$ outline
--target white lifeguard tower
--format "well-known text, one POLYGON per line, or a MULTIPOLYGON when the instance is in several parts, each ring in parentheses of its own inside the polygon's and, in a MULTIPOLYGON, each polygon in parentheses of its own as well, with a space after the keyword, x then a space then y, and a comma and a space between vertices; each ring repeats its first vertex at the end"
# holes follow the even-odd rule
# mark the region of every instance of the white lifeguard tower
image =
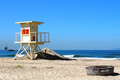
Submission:
POLYGON ((21 45, 21 46, 15 56, 14 58, 15 60, 17 56, 18 57, 23 53, 27 54, 27 55, 32 61, 34 59, 35 53, 38 53, 36 52, 41 50, 39 46, 37 46, 45 43, 49 43, 50 41, 50 37, 48 32, 38 32, 38 25, 44 24, 44 22, 31 21, 27 21, 25 22, 16 22, 16 24, 20 24, 21 26, 21 32, 17 33, 16 34, 16 41, 13 43, 20 43, 21 45))

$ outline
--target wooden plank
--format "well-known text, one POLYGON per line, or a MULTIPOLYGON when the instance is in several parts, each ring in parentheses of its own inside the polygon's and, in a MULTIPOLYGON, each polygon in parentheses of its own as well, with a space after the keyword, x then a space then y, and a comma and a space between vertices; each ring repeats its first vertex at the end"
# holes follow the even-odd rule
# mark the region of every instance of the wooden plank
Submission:
POLYGON ((23 46, 21 46, 15 56, 14 59, 16 59, 16 57, 20 51, 22 47, 23 46))

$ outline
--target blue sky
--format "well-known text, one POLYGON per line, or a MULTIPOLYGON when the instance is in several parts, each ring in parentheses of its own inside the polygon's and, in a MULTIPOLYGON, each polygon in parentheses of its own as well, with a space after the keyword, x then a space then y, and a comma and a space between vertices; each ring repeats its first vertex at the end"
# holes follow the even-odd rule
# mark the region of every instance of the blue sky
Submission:
POLYGON ((40 45, 41 48, 47 47, 54 50, 109 50, 117 48, 120 48, 120 1, 118 0, 0 0, 0 29, 0 49, 3 49, 7 42, 8 47, 13 49, 17 49, 21 46, 20 45, 14 43, 15 39, 15 34, 16 32, 20 32, 20 25, 15 24, 15 22, 26 21, 38 21, 45 22, 43 25, 39 26, 39 32, 50 32, 50 35, 51 43, 46 44, 44 45, 40 45))

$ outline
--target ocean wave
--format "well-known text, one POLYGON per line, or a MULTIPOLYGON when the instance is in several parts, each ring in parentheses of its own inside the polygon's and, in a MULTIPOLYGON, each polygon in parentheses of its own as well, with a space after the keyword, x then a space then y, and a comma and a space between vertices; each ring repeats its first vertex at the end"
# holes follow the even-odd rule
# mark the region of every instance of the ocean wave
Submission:
POLYGON ((111 55, 115 55, 120 56, 120 54, 109 54, 111 55))
POLYGON ((79 57, 91 57, 91 56, 79 55, 64 55, 62 56, 70 58, 79 57))
POLYGON ((98 58, 90 56, 78 55, 62 55, 65 57, 71 58, 84 59, 95 59, 108 60, 120 60, 120 58, 112 57, 108 56, 107 58, 107 56, 102 58, 98 58))
POLYGON ((91 57, 91 56, 79 55, 75 55, 72 57, 91 57))
POLYGON ((73 55, 63 55, 64 57, 73 58, 75 56, 73 55))
POLYGON ((117 58, 119 56, 113 56, 110 55, 106 56, 102 56, 105 58, 117 58))
POLYGON ((16 55, 13 54, 11 55, 0 55, 0 57, 14 57, 16 55))

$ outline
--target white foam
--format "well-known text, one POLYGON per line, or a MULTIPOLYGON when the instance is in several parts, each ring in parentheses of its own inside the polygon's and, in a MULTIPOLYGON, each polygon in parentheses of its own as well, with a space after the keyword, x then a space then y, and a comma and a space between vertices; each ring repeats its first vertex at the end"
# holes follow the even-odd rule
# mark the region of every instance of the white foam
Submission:
POLYGON ((62 55, 65 57, 69 58, 73 58, 75 56, 73 55, 62 55))
POLYGON ((74 57, 74 55, 62 55, 65 57, 75 59, 94 59, 107 60, 120 60, 120 58, 99 58, 87 57, 74 57))
POLYGON ((25 55, 17 55, 17 57, 23 57, 25 55))
POLYGON ((117 58, 96 58, 84 57, 85 58, 81 57, 79 58, 74 58, 77 59, 95 59, 106 60, 117 60, 117 58))
POLYGON ((120 58, 116 58, 116 60, 120 60, 120 58))

